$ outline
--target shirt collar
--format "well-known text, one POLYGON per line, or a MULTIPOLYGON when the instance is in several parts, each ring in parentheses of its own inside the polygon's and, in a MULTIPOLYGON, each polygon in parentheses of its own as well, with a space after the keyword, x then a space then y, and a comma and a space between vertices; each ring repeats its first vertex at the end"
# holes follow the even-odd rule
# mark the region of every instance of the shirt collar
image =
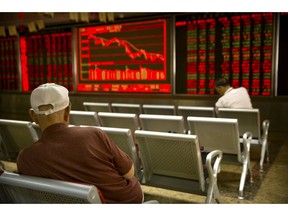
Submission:
POLYGON ((58 131, 67 127, 68 126, 64 123, 57 123, 52 125, 51 125, 44 130, 42 136, 42 137, 45 136, 50 135, 48 134, 54 133, 58 131))
POLYGON ((231 88, 227 89, 225 93, 224 94, 224 95, 229 92, 233 89, 233 87, 229 87, 231 88))

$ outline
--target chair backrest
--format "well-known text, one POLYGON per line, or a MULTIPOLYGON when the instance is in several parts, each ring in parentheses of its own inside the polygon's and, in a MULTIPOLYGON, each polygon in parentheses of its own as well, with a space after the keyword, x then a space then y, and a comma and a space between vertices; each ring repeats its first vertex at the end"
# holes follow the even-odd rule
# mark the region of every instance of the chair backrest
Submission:
POLYGON ((17 158, 18 154, 21 150, 22 149, 28 146, 38 140, 38 138, 37 134, 33 128, 31 122, 27 121, 21 121, 4 119, 0 119, 0 134, 1 138, 0 149, 0 159, 7 159, 14 160, 17 158))
POLYGON ((118 113, 133 113, 137 115, 141 114, 142 112, 142 108, 140 104, 134 104, 118 103, 112 103, 111 106, 113 112, 118 113))
POLYGON ((98 128, 105 132, 120 149, 130 156, 134 163, 135 168, 135 172, 136 176, 140 178, 141 177, 139 172, 141 168, 141 163, 138 156, 136 147, 133 136, 130 129, 126 128, 122 128, 104 127, 96 127, 98 128))
POLYGON ((187 120, 189 127, 190 133, 198 136, 200 143, 200 145, 204 147, 204 150, 209 152, 217 149, 223 152, 223 154, 227 153, 228 154, 232 154, 237 155, 239 163, 241 160, 241 151, 239 137, 238 123, 237 119, 220 118, 206 117, 188 117, 187 120))
POLYGON ((70 124, 73 125, 83 125, 96 126, 100 126, 100 123, 98 117, 97 112, 89 111, 79 111, 71 110, 70 113, 70 124))
POLYGON ((181 115, 185 117, 191 116, 200 117, 215 117, 214 107, 210 107, 192 106, 179 106, 177 107, 178 115, 181 115))
POLYGON ((0 176, 0 194, 1 192, 0 201, 2 203, 44 203, 102 203, 101 196, 100 196, 97 188, 93 185, 88 185, 84 184, 67 182, 58 180, 44 178, 24 175, 16 174, 15 173, 3 172, 0 176))
POLYGON ((209 107, 191 106, 179 106, 178 105, 177 110, 178 115, 183 116, 186 129, 187 127, 188 129, 187 117, 191 116, 198 117, 215 117, 214 107, 209 107))
POLYGON ((112 112, 111 105, 110 103, 103 103, 87 102, 83 102, 84 109, 87 111, 104 112, 112 112))
POLYGON ((98 116, 100 120, 101 126, 105 127, 124 128, 129 128, 133 134, 134 132, 134 131, 140 128, 138 120, 138 116, 136 114, 120 113, 98 112, 98 116))
POLYGON ((139 117, 140 124, 142 129, 144 130, 151 131, 165 132, 178 133, 185 133, 186 131, 184 124, 184 120, 183 116, 169 115, 156 115, 144 114, 140 114, 139 117))
POLYGON ((135 138, 137 139, 142 159, 143 166, 144 172, 144 178, 147 182, 151 181, 153 175, 159 175, 163 176, 172 177, 197 181, 201 190, 204 191, 205 189, 205 183, 202 164, 201 157, 200 149, 198 141, 197 136, 193 135, 183 134, 177 134, 161 132, 137 130, 135 133, 135 138))
POLYGON ((167 115, 176 115, 176 109, 175 105, 157 105, 143 104, 142 106, 143 114, 150 114, 167 115))
POLYGON ((238 119, 239 133, 241 137, 246 131, 252 132, 253 138, 261 139, 261 130, 260 117, 260 113, 259 109, 242 109, 222 108, 218 108, 217 111, 217 116, 221 118, 233 118, 238 119))

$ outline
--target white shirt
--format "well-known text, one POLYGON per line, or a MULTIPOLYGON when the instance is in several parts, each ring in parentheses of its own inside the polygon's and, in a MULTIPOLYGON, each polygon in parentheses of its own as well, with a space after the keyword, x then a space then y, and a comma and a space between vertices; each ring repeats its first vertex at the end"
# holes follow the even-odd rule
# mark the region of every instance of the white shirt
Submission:
POLYGON ((219 98, 215 105, 216 107, 229 108, 248 108, 246 109, 252 108, 251 100, 246 88, 242 87, 236 88, 235 89, 231 87, 225 92, 223 96, 219 98))

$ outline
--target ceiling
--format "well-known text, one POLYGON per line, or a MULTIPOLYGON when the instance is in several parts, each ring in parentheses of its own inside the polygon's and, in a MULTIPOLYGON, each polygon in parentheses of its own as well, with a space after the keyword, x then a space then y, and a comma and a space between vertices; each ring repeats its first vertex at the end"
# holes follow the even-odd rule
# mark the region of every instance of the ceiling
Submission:
MULTIPOLYGON (((17 27, 22 26, 27 26, 29 23, 37 21, 42 19, 46 27, 51 26, 68 25, 70 24, 87 23, 80 20, 81 13, 73 13, 78 15, 78 21, 71 20, 70 13, 66 12, 46 13, 24 12, 18 12, 12 13, 4 12, 0 12, 0 26, 7 27, 11 25, 16 25, 17 27)), ((158 15, 164 13, 144 13, 124 12, 122 13, 118 12, 117 13, 113 13, 115 21, 119 21, 127 19, 145 17, 153 16, 158 15)), ((89 23, 95 23, 99 22, 99 12, 92 12, 87 14, 89 18, 89 23)), ((106 13, 100 13, 103 14, 109 15, 106 13)))

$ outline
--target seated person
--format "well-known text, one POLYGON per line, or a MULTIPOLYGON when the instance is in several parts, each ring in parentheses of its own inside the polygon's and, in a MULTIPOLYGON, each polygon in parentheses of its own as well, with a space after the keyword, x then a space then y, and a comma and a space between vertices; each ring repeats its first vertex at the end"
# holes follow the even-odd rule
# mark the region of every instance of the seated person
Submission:
POLYGON ((214 85, 215 85, 215 89, 221 97, 218 100, 215 105, 217 109, 219 107, 223 108, 239 108, 252 109, 252 106, 250 97, 245 87, 234 88, 230 86, 229 82, 226 78, 222 77, 216 79, 214 85))
POLYGON ((33 90, 30 100, 32 109, 29 112, 31 117, 40 127, 43 133, 41 138, 36 142, 22 150, 17 157, 17 167, 20 174, 49 178, 72 182, 81 182, 94 185, 98 187, 104 196, 106 203, 143 203, 143 194, 140 183, 134 175, 134 166, 130 157, 116 146, 106 134, 99 129, 91 127, 69 127, 69 114, 71 107, 68 94, 68 90, 64 87, 53 83, 46 83, 33 90))

